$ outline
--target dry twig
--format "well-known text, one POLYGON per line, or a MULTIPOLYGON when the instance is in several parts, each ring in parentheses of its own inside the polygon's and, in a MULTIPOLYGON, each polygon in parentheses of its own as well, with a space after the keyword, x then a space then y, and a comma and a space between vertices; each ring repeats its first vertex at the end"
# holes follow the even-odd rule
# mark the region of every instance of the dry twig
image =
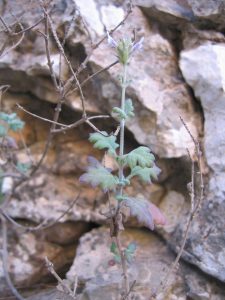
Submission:
POLYGON ((160 293, 165 293, 172 273, 173 273, 177 266, 184 250, 185 246, 192 223, 192 222, 198 211, 203 200, 204 194, 204 183, 203 179, 202 160, 202 153, 199 142, 194 138, 187 125, 181 117, 179 118, 186 129, 192 140, 194 144, 195 148, 195 152, 197 160, 198 170, 197 174, 199 175, 200 179, 200 190, 199 195, 200 196, 196 197, 195 190, 195 163, 190 155, 189 150, 187 150, 189 156, 192 164, 191 181, 189 185, 191 202, 191 207, 183 237, 180 247, 175 260, 166 273, 165 278, 161 281, 160 286, 155 295, 152 295, 151 299, 155 299, 156 295, 160 293))

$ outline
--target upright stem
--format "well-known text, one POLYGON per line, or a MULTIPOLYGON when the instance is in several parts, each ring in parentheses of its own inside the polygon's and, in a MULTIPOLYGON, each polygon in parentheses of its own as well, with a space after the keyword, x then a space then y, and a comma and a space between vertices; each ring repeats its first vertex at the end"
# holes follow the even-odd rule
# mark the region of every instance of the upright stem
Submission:
MULTIPOLYGON (((127 272, 127 268, 126 259, 120 242, 119 231, 116 237, 116 240, 117 246, 120 254, 124 280, 125 286, 125 290, 127 297, 128 300, 129 300, 129 295, 130 289, 129 284, 129 280, 127 272)), ((125 111, 125 101, 127 81, 127 64, 125 64, 124 66, 123 64, 122 84, 121 106, 121 110, 125 111)), ((124 154, 124 137, 125 123, 125 119, 120 120, 120 142, 119 155, 121 158, 124 154)), ((120 182, 122 182, 124 177, 123 170, 124 172, 124 166, 121 164, 119 167, 119 178, 120 182)), ((119 195, 122 196, 123 194, 123 186, 121 183, 119 190, 119 195)), ((120 205, 118 205, 118 210, 119 212, 120 205)))
MULTIPOLYGON (((127 78, 127 64, 126 64, 124 65, 123 66, 122 85, 121 105, 121 108, 124 112, 125 106, 125 100, 126 90, 127 82, 126 84, 127 78)), ((125 121, 123 118, 120 122, 120 142, 119 155, 120 157, 123 156, 124 152, 124 135, 125 125, 125 121)), ((123 165, 120 165, 119 168, 119 178, 120 182, 122 181, 124 176, 123 173, 123 165)), ((122 196, 123 191, 123 187, 121 184, 120 191, 120 195, 122 196)))

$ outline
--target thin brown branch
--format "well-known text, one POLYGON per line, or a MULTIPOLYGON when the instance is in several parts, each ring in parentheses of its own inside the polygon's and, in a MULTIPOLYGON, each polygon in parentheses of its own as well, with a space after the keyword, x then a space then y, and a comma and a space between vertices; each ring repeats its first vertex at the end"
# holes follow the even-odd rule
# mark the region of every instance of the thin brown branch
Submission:
POLYGON ((66 131, 76 127, 84 123, 86 123, 92 127, 92 128, 98 132, 100 132, 102 134, 97 128, 98 127, 96 127, 91 123, 92 125, 88 124, 90 123, 90 120, 95 119, 104 118, 108 118, 111 116, 105 115, 98 115, 100 116, 84 117, 83 117, 79 120, 69 125, 63 125, 67 127, 56 129, 52 132, 55 133, 66 132, 66 131))
POLYGON ((0 213, 10 222, 15 226, 19 228, 23 229, 29 232, 43 230, 49 228, 53 226, 63 218, 74 206, 77 202, 80 196, 80 191, 79 194, 77 196, 65 211, 55 220, 49 223, 48 224, 48 220, 45 220, 38 225, 34 227, 21 225, 21 224, 17 222, 12 218, 0 207, 0 213))
POLYGON ((45 122, 46 122, 57 125, 61 127, 67 127, 67 125, 57 122, 51 120, 40 116, 36 114, 32 113, 31 112, 27 110, 22 106, 17 103, 17 107, 21 110, 32 116, 41 120, 45 122))
POLYGON ((46 266, 49 271, 56 279, 60 285, 63 289, 65 293, 71 297, 76 300, 76 297, 74 291, 71 290, 69 286, 64 282, 56 272, 54 269, 54 266, 52 262, 46 257, 45 258, 46 266))
POLYGON ((59 84, 58 84, 56 76, 52 66, 53 64, 51 60, 49 44, 49 23, 48 18, 45 14, 45 35, 44 33, 45 43, 46 53, 48 65, 50 72, 51 77, 54 85, 57 92, 59 91, 59 84))
POLYGON ((0 16, 0 20, 5 28, 6 32, 9 34, 11 34, 12 30, 10 28, 6 23, 3 18, 3 17, 0 16))
MULTIPOLYGON (((60 52, 64 58, 72 74, 73 78, 75 81, 79 91, 82 105, 83 112, 83 116, 86 116, 85 103, 85 98, 77 76, 74 71, 70 61, 69 60, 66 55, 63 47, 62 44, 61 44, 56 31, 54 27, 54 25, 51 18, 48 13, 46 9, 42 6, 43 9, 50 26, 51 31, 55 40, 57 46, 60 52)), ((65 94, 66 93, 62 94, 65 95, 65 94)))
MULTIPOLYGON (((92 46, 92 49, 80 66, 76 72, 76 75, 78 75, 81 71, 85 69, 88 62, 94 50, 98 48, 103 41, 107 38, 107 34, 105 34, 97 43, 92 46)), ((123 25, 129 16, 132 12, 132 5, 129 5, 128 11, 127 12, 122 21, 117 24, 110 32, 110 34, 113 34, 119 27, 123 25)), ((71 87, 71 85, 74 79, 72 75, 67 81, 64 87, 66 92, 67 93, 68 93, 71 87)))
POLYGON ((130 287, 130 288, 129 292, 120 300, 124 300, 128 299, 128 297, 133 290, 135 286, 136 282, 136 280, 134 280, 130 287))
POLYGON ((8 270, 8 248, 7 229, 7 224, 5 218, 1 215, 2 230, 3 244, 2 255, 3 269, 5 278, 8 286, 14 296, 19 300, 25 300, 20 294, 14 285, 10 277, 8 270))
POLYGON ((128 276, 126 260, 124 253, 123 249, 122 251, 122 246, 120 240, 119 231, 117 235, 115 238, 117 246, 121 260, 122 267, 124 280, 125 284, 125 289, 127 297, 127 300, 131 299, 130 298, 129 296, 130 292, 129 280, 128 276))
MULTIPOLYGON (((202 153, 200 149, 200 145, 198 141, 194 138, 189 129, 187 125, 181 117, 180 116, 181 121, 186 129, 192 140, 195 146, 195 152, 197 156, 198 170, 197 174, 199 174, 200 180, 200 194, 196 202, 195 188, 195 171, 194 162, 190 155, 190 154, 188 150, 188 154, 191 160, 192 166, 191 177, 191 181, 189 185, 191 202, 191 207, 183 237, 181 243, 181 245, 178 252, 175 260, 168 270, 168 271, 165 276, 164 280, 161 281, 160 287, 156 293, 156 295, 160 292, 166 292, 167 286, 170 279, 171 274, 173 273, 176 268, 184 250, 185 246, 188 236, 192 223, 193 220, 202 202, 204 195, 204 186, 202 166, 202 153)), ((152 295, 152 299, 155 299, 155 296, 152 295)))
POLYGON ((22 33, 22 35, 18 41, 12 46, 5 51, 4 52, 5 48, 3 50, 1 53, 1 56, 0 57, 2 57, 9 53, 9 52, 13 50, 17 47, 19 46, 19 45, 22 41, 24 39, 25 33, 22 33))
MULTIPOLYGON (((90 80, 94 77, 95 77, 101 73, 109 69, 115 65, 119 62, 117 59, 116 61, 112 63, 106 67, 100 70, 89 76, 84 80, 80 83, 81 88, 82 87, 90 80)), ((68 91, 68 93, 66 93, 66 95, 67 97, 78 89, 78 87, 76 87, 73 89, 68 91)))
POLYGON ((42 22, 44 19, 44 17, 42 17, 42 18, 37 21, 37 22, 30 26, 18 32, 12 33, 13 36, 19 35, 28 31, 32 29, 42 22))

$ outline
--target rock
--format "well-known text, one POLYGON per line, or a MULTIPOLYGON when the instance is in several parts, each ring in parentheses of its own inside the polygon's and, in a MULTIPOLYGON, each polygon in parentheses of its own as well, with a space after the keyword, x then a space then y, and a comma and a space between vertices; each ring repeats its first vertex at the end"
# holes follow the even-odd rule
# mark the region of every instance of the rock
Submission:
POLYGON ((177 226, 182 220, 184 211, 186 211, 185 206, 186 206, 185 199, 183 195, 175 191, 169 191, 161 201, 159 206, 162 211, 166 217, 167 221, 166 225, 162 228, 163 232, 168 233, 174 232, 177 226))
MULTIPOLYGON (((198 136, 196 119, 200 119, 193 106, 192 100, 177 68, 176 54, 171 44, 149 25, 139 9, 135 8, 132 18, 128 19, 123 29, 115 34, 115 39, 121 37, 125 31, 132 35, 133 26, 138 27, 138 38, 146 34, 143 51, 135 55, 132 60, 129 71, 132 81, 128 90, 127 97, 133 98, 135 109, 139 113, 133 120, 127 123, 127 128, 132 132, 139 143, 150 146, 160 157, 171 158, 185 155, 187 146, 193 153, 193 144, 179 119, 180 115, 185 119, 194 136, 198 136)), ((0 79, 3 84, 10 84, 13 92, 29 92, 41 99, 56 103, 59 97, 50 80, 45 78, 49 75, 44 45, 35 31, 32 41, 31 49, 13 50, 0 59, 0 79), (21 75, 24 79, 21 83, 21 75)), ((86 107, 88 112, 97 113, 101 111, 111 113, 112 106, 119 104, 120 94, 120 88, 117 77, 121 70, 116 66, 95 79, 86 87, 85 92, 87 99, 86 107)), ((122 20, 125 13, 123 8, 113 3, 96 1, 90 2, 94 9, 90 20, 89 29, 98 37, 103 33, 103 23, 110 29, 117 21, 122 20)), ((70 57, 72 65, 76 67, 85 57, 85 52, 90 52, 90 44, 87 40, 87 36, 72 28, 67 43, 72 52, 78 53, 77 56, 70 57)), ((115 55, 108 45, 104 44, 94 51, 91 57, 87 72, 96 71, 107 66, 112 62, 115 55)), ((59 28, 73 16, 73 5, 69 0, 65 4, 62 0, 57 2, 56 8, 53 15, 56 30, 60 32, 59 28), (63 14, 64 18, 60 19, 58 14, 63 14)), ((73 93, 66 100, 67 105, 76 110, 81 110, 81 102, 78 95, 73 93)), ((55 70, 59 67, 59 55, 54 43, 50 41, 50 49, 55 70)), ((89 8, 78 1, 81 15, 85 16, 89 15, 89 8)), ((62 69, 63 79, 69 78, 68 68, 62 60, 63 71, 62 69)), ((40 8, 33 11, 41 16, 40 8)), ((43 24, 39 24, 38 30, 43 30, 43 24)), ((27 23, 33 22, 28 16, 27 23)), ((32 38, 28 35, 27 40, 32 38)))
POLYGON ((30 300, 51 300, 60 299, 69 300, 73 300, 73 298, 69 296, 65 295, 65 293, 61 292, 56 290, 56 288, 51 288, 53 289, 46 289, 40 292, 36 292, 35 294, 30 295, 25 299, 30 300))
MULTIPOLYGON (((51 243, 43 239, 44 238, 39 236, 35 233, 23 233, 19 232, 16 234, 10 231, 9 233, 8 250, 9 254, 8 261, 8 269, 13 281, 17 285, 21 285, 24 287, 28 287, 31 285, 41 281, 46 276, 50 277, 51 276, 45 265, 44 257, 45 259, 46 255, 53 263, 56 270, 60 270, 72 260, 74 256, 75 252, 75 240, 71 247, 71 243, 69 246, 63 247, 55 243, 51 243)), ((2 287, 1 292, 1 296, 7 291, 4 281, 4 275, 2 261, 0 263, 0 284, 2 287)), ((0 242, 2 246, 2 238, 0 242)))
MULTIPOLYGON (((224 219, 225 207, 225 195, 224 182, 225 157, 224 152, 225 134, 224 129, 225 119, 224 115, 225 105, 224 87, 225 73, 223 64, 225 57, 225 48, 224 44, 204 44, 194 49, 181 51, 180 66, 183 74, 188 84, 192 87, 196 97, 200 100, 203 109, 205 121, 204 128, 204 151, 208 165, 210 169, 208 184, 205 190, 205 198, 202 204, 201 210, 193 225, 183 257, 196 265, 204 271, 224 282, 225 280, 225 254, 224 235, 222 229, 225 225, 224 219)), ((182 229, 181 223, 174 236, 173 243, 181 239, 182 229)))
POLYGON ((165 0, 161 1, 153 0, 136 0, 135 4, 139 5, 150 18, 161 22, 164 24, 168 24, 174 26, 179 25, 180 29, 185 23, 192 23, 200 27, 221 29, 224 28, 225 23, 222 17, 225 9, 224 2, 223 0, 208 1, 200 0, 171 0, 167 1, 165 0))
MULTIPOLYGON (((179 116, 183 116, 194 136, 198 136, 196 120, 200 119, 193 106, 192 100, 178 70, 176 60, 176 54, 171 44, 156 31, 150 27, 140 11, 136 7, 132 16, 126 23, 123 28, 114 35, 116 41, 126 32, 131 34, 134 26, 138 29, 138 38, 145 35, 145 39, 142 51, 134 55, 129 67, 129 78, 131 78, 131 82, 128 88, 127 97, 133 99, 135 109, 136 113, 136 117, 127 122, 127 128, 132 132, 139 143, 147 145, 156 153, 161 157, 169 158, 176 157, 180 157, 186 155, 186 147, 190 148, 193 153, 193 144, 189 136, 180 121, 179 116)), ((121 72, 121 68, 116 65, 104 74, 100 75, 95 80, 100 87, 102 96, 101 101, 105 102, 105 110, 111 114, 112 106, 119 106, 120 96, 120 87, 117 77, 121 72)), ((97 71, 113 62, 114 51, 106 44, 102 44, 92 55, 90 61, 93 71, 97 71)))
POLYGON ((45 240, 51 243, 55 243, 63 246, 72 244, 78 241, 79 238, 85 233, 90 230, 90 225, 87 223, 80 221, 76 222, 73 222, 57 223, 50 227, 45 229, 41 234, 45 240))
MULTIPOLYGON (((111 264, 114 255, 110 251, 110 244, 109 229, 101 228, 92 231, 81 238, 76 257, 70 271, 66 274, 72 285, 75 274, 78 276, 78 284, 83 283, 84 287, 81 299, 88 299, 92 300, 103 299, 118 299, 122 286, 122 273, 121 266, 117 264, 111 264)), ((129 243, 135 241, 138 246, 135 256, 135 261, 129 265, 128 271, 130 282, 136 281, 133 294, 140 299, 148 299, 153 291, 158 288, 162 277, 168 264, 172 261, 173 257, 167 250, 163 243, 156 238, 153 234, 147 231, 133 230, 129 229, 124 232, 122 240, 123 246, 128 246, 129 243)), ((173 276, 170 291, 170 300, 174 296, 183 295, 184 291, 182 288, 182 278, 177 274, 173 276)))
POLYGON ((136 4, 142 8, 143 10, 151 19, 155 19, 161 22, 171 25, 176 25, 181 24, 183 25, 188 22, 194 21, 195 17, 193 12, 188 2, 188 0, 171 0, 167 1, 165 0, 158 2, 160 1, 152 0, 135 0, 135 4, 136 4))
MULTIPOLYGON (((82 237, 77 252, 73 265, 67 274, 67 278, 73 285, 74 275, 78 276, 78 284, 81 288, 82 293, 78 295, 81 300, 117 299, 121 290, 121 280, 122 273, 121 266, 117 264, 112 264, 113 255, 110 251, 110 245, 109 230, 103 227, 93 230, 82 237)), ((170 265, 174 258, 172 254, 161 240, 159 240, 152 232, 134 229, 129 229, 122 233, 122 242, 123 246, 127 246, 131 242, 137 242, 137 248, 134 260, 128 265, 128 271, 130 282, 136 281, 134 288, 133 297, 136 299, 150 299, 151 294, 157 290, 161 281, 164 277, 170 265)), ((213 299, 222 300, 225 294, 222 286, 216 283, 212 283, 211 279, 207 279, 203 275, 196 272, 193 268, 181 263, 179 268, 172 274, 166 295, 168 299, 187 299, 188 295, 194 299, 213 299), (205 294, 213 296, 210 298, 202 298, 205 294), (204 295, 201 291, 201 283, 205 291, 204 295)), ((157 299, 165 299, 165 295, 158 293, 157 299)))
MULTIPOLYGON (((44 39, 37 31, 44 32, 44 21, 37 25, 33 31, 28 31, 23 40, 18 48, 11 50, 12 45, 8 45, 8 35, 4 32, 2 22, 0 25, 0 40, 6 49, 1 56, 0 61, 0 78, 1 84, 9 84, 11 91, 19 93, 30 93, 40 99, 55 103, 58 101, 59 96, 50 79, 50 75, 47 60, 44 39), (21 82, 21 76, 23 79, 21 82)), ((7 3, 2 17, 7 24, 15 23, 15 19, 11 16, 10 11, 20 20, 26 28, 34 24, 44 16, 39 4, 34 1, 20 0, 20 5, 13 6, 7 3), (28 7, 25 12, 24 7, 28 7)), ((62 1, 64 0, 56 1, 51 1, 54 6, 51 16, 54 20, 55 29, 60 37, 67 28, 67 24, 72 21, 74 13, 75 5, 72 0, 62 1)), ((73 50, 79 55, 71 57, 71 62, 75 69, 80 62, 81 57, 85 56, 84 50, 81 44, 81 36, 85 44, 86 38, 85 34, 80 34, 80 30, 77 29, 81 27, 77 18, 76 21, 72 22, 72 26, 68 36, 72 33, 74 37, 73 50)), ((51 55, 51 60, 53 64, 53 69, 58 75, 60 60, 60 56, 54 40, 49 39, 49 51, 51 55)), ((67 105, 76 110, 81 110, 82 108, 80 97, 74 93, 66 98, 67 105)), ((62 56, 61 61, 61 79, 66 80, 70 76, 68 66, 62 56)), ((86 108, 88 112, 97 112, 95 107, 88 101, 86 101, 86 108)), ((16 44, 15 38, 12 44, 16 44)))
POLYGON ((225 39, 223 34, 219 32, 212 30, 199 30, 194 27, 195 26, 190 25, 185 27, 182 32, 182 41, 183 47, 185 50, 195 48, 199 46, 204 44, 221 43, 225 43, 225 39))

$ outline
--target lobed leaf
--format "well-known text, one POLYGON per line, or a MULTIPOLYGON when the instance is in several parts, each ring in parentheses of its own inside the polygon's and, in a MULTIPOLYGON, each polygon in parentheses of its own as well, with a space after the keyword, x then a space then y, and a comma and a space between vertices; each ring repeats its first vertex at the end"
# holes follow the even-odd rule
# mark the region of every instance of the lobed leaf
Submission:
POLYGON ((6 127, 2 124, 0 124, 0 137, 5 137, 7 134, 7 127, 6 127))
POLYGON ((128 197, 122 201, 122 204, 126 206, 130 209, 130 215, 136 217, 139 222, 145 226, 152 230, 154 230, 154 224, 156 224, 165 225, 166 221, 165 217, 164 216, 158 208, 153 204, 144 199, 137 199, 132 197, 128 197))
POLYGON ((139 165, 144 168, 145 167, 152 167, 154 164, 155 157, 154 156, 150 151, 151 150, 147 147, 141 146, 133 150, 129 153, 125 155, 124 155, 120 158, 118 158, 118 161, 120 164, 127 165, 132 169, 136 166, 139 165))
POLYGON ((90 134, 89 141, 93 143, 95 148, 100 149, 108 149, 109 153, 114 154, 116 154, 115 150, 120 146, 118 145, 120 144, 116 143, 116 137, 112 135, 110 136, 105 136, 108 134, 104 131, 102 131, 102 134, 98 133, 94 133, 90 134))
POLYGON ((120 120, 126 119, 127 117, 126 113, 122 109, 118 107, 114 107, 112 111, 116 118, 118 118, 120 120))
POLYGON ((112 111, 114 113, 115 117, 119 119, 119 120, 123 120, 124 118, 124 120, 130 117, 133 117, 134 115, 134 108, 132 102, 132 100, 131 99, 127 99, 125 102, 125 107, 123 111, 122 109, 118 107, 114 107, 112 111))
POLYGON ((89 161, 89 165, 87 169, 87 172, 82 175, 79 180, 85 183, 90 184, 94 187, 98 186, 103 189, 104 192, 115 189, 116 185, 120 182, 119 181, 118 177, 111 174, 111 170, 101 165, 101 163, 94 158, 89 156, 88 161, 89 161))
POLYGON ((130 174, 127 178, 127 179, 131 179, 132 177, 137 176, 143 181, 149 183, 151 183, 151 179, 157 179, 159 174, 160 174, 161 171, 154 163, 153 167, 149 168, 145 167, 143 168, 139 166, 135 166, 132 170, 130 174))
POLYGON ((0 119, 4 121, 8 124, 10 129, 13 131, 17 131, 23 129, 24 125, 24 122, 20 120, 20 119, 17 115, 16 113, 9 114, 2 112, 0 112, 0 119))
POLYGON ((27 174, 31 166, 31 164, 29 163, 22 163, 18 162, 16 166, 16 167, 19 171, 20 172, 24 174, 27 174))
POLYGON ((134 115, 134 109, 133 104, 131 99, 127 99, 125 102, 125 112, 127 117, 133 117, 134 115))

